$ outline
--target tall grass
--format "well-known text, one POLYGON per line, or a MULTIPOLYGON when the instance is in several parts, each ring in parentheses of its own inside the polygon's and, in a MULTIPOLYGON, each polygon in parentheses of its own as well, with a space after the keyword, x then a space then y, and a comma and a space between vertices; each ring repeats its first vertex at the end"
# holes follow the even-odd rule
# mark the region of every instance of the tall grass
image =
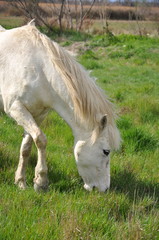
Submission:
POLYGON ((49 193, 41 194, 35 193, 32 187, 32 180, 34 176, 34 169, 36 162, 36 151, 34 147, 27 171, 27 180, 28 188, 25 192, 18 190, 14 184, 14 173, 16 169, 21 139, 23 130, 10 119, 3 114, 0 115, 0 226, 0 240, 35 240, 43 239, 80 240, 121 240, 125 239, 134 240, 144 239, 149 240, 159 239, 159 165, 158 161, 159 151, 159 82, 158 56, 159 52, 159 40, 124 35, 117 38, 96 37, 87 42, 87 51, 82 51, 79 60, 87 68, 92 70, 92 75, 98 78, 97 83, 105 90, 117 107, 119 118, 117 123, 122 135, 123 142, 120 150, 111 156, 111 189, 105 193, 99 193, 95 190, 89 194, 84 190, 82 181, 78 174, 73 155, 73 137, 70 129, 64 121, 54 112, 50 113, 42 125, 42 129, 46 133, 48 141, 47 151, 50 185, 49 193))

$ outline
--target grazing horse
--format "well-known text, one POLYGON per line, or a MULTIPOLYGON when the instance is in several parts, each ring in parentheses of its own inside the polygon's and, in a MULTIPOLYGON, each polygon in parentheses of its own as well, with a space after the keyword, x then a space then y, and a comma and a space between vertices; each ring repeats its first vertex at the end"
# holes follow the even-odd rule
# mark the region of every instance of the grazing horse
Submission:
POLYGON ((26 189, 26 179, 25 175, 26 167, 31 150, 32 142, 36 145, 38 156, 37 164, 35 168, 34 190, 47 189, 48 183, 46 157, 46 146, 47 142, 46 137, 39 126, 51 109, 55 110, 67 123, 71 127, 74 137, 74 153, 78 171, 84 182, 84 189, 91 191, 93 187, 97 187, 99 191, 104 191, 110 187, 110 150, 119 148, 120 140, 120 135, 115 123, 115 114, 112 105, 100 88, 95 83, 88 73, 67 51, 39 31, 35 26, 33 20, 25 26, 9 30, 0 28, 0 110, 3 111, 15 120, 20 125, 24 128, 24 134, 20 150, 20 155, 18 167, 15 174, 15 183, 22 189, 26 189))

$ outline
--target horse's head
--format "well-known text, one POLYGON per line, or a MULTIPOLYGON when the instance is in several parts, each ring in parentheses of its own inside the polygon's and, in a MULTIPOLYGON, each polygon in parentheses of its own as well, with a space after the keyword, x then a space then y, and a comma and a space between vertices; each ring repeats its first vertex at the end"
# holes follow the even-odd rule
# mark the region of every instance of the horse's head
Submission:
POLYGON ((77 165, 79 173, 81 176, 84 182, 84 188, 87 190, 91 191, 93 187, 97 187, 99 191, 105 192, 104 191, 109 188, 110 184, 110 163, 109 165, 110 157, 110 147, 108 138, 107 123, 107 119, 105 115, 101 120, 97 129, 95 130, 99 133, 95 133, 98 134, 92 142, 92 136, 88 138, 85 140, 80 140, 76 143, 74 151, 77 165))

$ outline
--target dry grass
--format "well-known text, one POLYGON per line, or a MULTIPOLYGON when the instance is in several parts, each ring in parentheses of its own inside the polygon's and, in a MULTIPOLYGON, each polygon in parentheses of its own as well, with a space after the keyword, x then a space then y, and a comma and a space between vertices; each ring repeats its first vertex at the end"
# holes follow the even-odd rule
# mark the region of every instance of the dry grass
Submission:
MULTIPOLYGON (((123 20, 135 20, 136 18, 136 13, 139 19, 144 20, 159 20, 159 7, 146 6, 144 3, 139 5, 138 6, 136 11, 136 7, 123 6, 117 5, 107 4, 103 6, 104 5, 94 5, 89 16, 92 19, 100 19, 102 14, 107 15, 108 19, 123 20)), ((0 1, 0 13, 4 16, 21 16, 22 12, 12 7, 11 4, 6 1, 0 1)), ((57 12, 57 9, 60 9, 61 4, 41 3, 39 5, 43 11, 47 16, 48 17, 56 16, 57 12)), ((79 6, 78 5, 76 10, 75 5, 71 4, 70 7, 72 17, 75 18, 78 13, 79 15, 81 10, 79 6)), ((87 11, 90 6, 86 5, 84 7, 84 11, 87 11)))
MULTIPOLYGON (((137 23, 136 21, 132 21, 114 20, 109 20, 108 22, 110 33, 111 31, 114 35, 125 34, 140 35, 140 31, 142 34, 142 35, 153 36, 158 36, 159 34, 159 23, 154 21, 141 21, 137 23)), ((84 31, 89 32, 92 34, 99 34, 104 33, 104 26, 105 26, 104 22, 103 22, 99 20, 95 20, 94 22, 93 20, 93 24, 89 24, 89 26, 85 25, 87 26, 84 25, 84 31)))
MULTIPOLYGON (((159 34, 159 25, 157 22, 149 21, 141 21, 140 20, 139 25, 134 21, 123 21, 117 20, 119 21, 113 20, 109 20, 108 22, 110 31, 115 35, 124 34, 140 35, 139 34, 139 27, 143 35, 152 36, 158 36, 159 34)), ((83 31, 92 34, 103 34, 104 32, 104 24, 102 21, 98 20, 91 20, 93 21, 86 20, 83 26, 83 31)), ((24 17, 20 16, 21 17, 15 17, 5 16, 0 15, 0 25, 1 25, 8 28, 21 26, 25 24, 27 21, 24 17)))
MULTIPOLYGON (((151 21, 155 20, 159 20, 159 7, 156 7, 146 6, 143 4, 139 5, 137 8, 135 7, 122 6, 107 4, 106 6, 94 5, 90 13, 89 18, 94 19, 100 19, 103 14, 105 15, 112 20, 136 20, 136 14, 138 18, 142 20, 147 20, 151 21)), ((40 3, 40 7, 51 17, 53 12, 54 12, 56 16, 55 7, 60 10, 60 4, 56 4, 56 7, 52 4, 46 3, 40 3)), ((70 5, 71 14, 74 19, 78 13, 79 15, 81 10, 79 6, 78 6, 76 10, 74 5, 70 5)), ((84 7, 84 11, 88 10, 90 6, 86 5, 84 7)))

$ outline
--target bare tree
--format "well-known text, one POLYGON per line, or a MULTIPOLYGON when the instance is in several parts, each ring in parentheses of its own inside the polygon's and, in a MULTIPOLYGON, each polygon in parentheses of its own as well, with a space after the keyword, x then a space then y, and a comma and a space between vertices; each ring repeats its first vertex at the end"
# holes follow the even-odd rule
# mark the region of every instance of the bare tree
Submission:
POLYGON ((103 33, 110 34, 111 34, 111 32, 109 28, 110 11, 110 9, 108 9, 108 1, 106 0, 101 0, 100 3, 99 8, 99 12, 100 18, 102 21, 103 29, 103 33))
POLYGON ((90 17, 90 13, 96 1, 97 0, 92 0, 88 1, 87 6, 87 7, 85 6, 87 1, 77 0, 71 0, 73 1, 66 0, 66 4, 67 3, 65 6, 66 12, 66 19, 68 16, 67 14, 69 14, 69 18, 70 23, 71 27, 72 28, 77 29, 75 30, 80 31, 82 28, 84 21, 87 17, 90 17), (75 21, 74 21, 73 20, 73 16, 74 18, 75 21), (75 14, 72 13, 74 12, 75 14), (74 23, 73 25, 73 21, 74 23))
POLYGON ((65 1, 66 0, 62 0, 62 1, 59 14, 58 18, 59 22, 60 32, 62 31, 62 24, 63 12, 65 1))
POLYGON ((88 17, 94 4, 95 4, 95 0, 90 1, 91 4, 90 5, 88 9, 84 12, 83 9, 84 11, 83 4, 82 0, 80 0, 80 16, 78 28, 77 30, 81 30, 83 23, 86 17, 88 17))
POLYGON ((73 29, 73 18, 71 12, 70 1, 68 0, 66 0, 65 10, 67 22, 67 28, 72 29, 73 29))
POLYGON ((27 19, 35 19, 38 25, 45 25, 49 30, 53 31, 53 29, 48 23, 44 16, 43 12, 39 5, 39 0, 19 0, 11 2, 11 5, 16 8, 20 11, 22 11, 24 15, 27 19))
POLYGON ((45 11, 40 5, 40 0, 18 0, 11 2, 12 6, 23 12, 24 16, 29 19, 31 19, 35 18, 36 21, 38 25, 45 25, 48 29, 52 31, 54 28, 50 22, 49 24, 48 17, 49 13, 52 12, 50 15, 51 15, 53 19, 54 19, 53 24, 57 23, 61 32, 62 31, 64 19, 68 22, 67 26, 72 29, 77 29, 75 30, 79 31, 81 30, 85 19, 89 16, 93 6, 94 5, 96 0, 92 0, 88 1, 87 7, 85 7, 85 1, 79 0, 63 0, 59 1, 53 0, 48 0, 45 2, 49 4, 49 10, 45 11))
POLYGON ((135 14, 136 22, 138 29, 139 35, 142 36, 143 34, 142 35, 142 30, 139 22, 140 18, 139 17, 139 4, 138 0, 136 0, 135 5, 135 14))

